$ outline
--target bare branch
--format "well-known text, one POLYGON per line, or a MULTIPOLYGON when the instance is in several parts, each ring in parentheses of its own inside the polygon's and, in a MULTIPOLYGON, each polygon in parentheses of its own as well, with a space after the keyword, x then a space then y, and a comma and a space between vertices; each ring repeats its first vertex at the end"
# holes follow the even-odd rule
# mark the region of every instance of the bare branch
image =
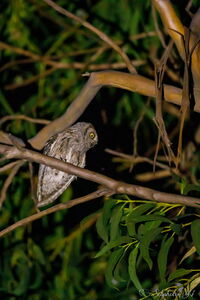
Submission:
POLYGON ((59 204, 42 211, 39 212, 35 214, 25 218, 15 223, 1 231, 0 232, 0 237, 1 237, 17 228, 24 226, 38 219, 42 218, 42 217, 55 212, 61 210, 67 209, 85 202, 93 200, 102 196, 105 196, 108 192, 108 190, 104 188, 100 188, 100 189, 94 192, 82 197, 75 199, 71 200, 65 204, 59 204))
POLYGON ((7 164, 0 168, 0 173, 2 173, 12 168, 16 165, 18 165, 19 161, 13 161, 15 162, 10 162, 12 163, 7 164))
POLYGON ((40 79, 41 78, 43 78, 51 74, 57 70, 55 67, 53 67, 49 69, 30 78, 27 78, 29 79, 22 81, 24 82, 11 84, 5 86, 5 90, 10 90, 15 89, 17 88, 26 86, 40 79))
POLYGON ((177 32, 181 33, 179 34, 184 34, 184 28, 173 7, 170 1, 168 0, 152 0, 152 1, 159 13, 165 28, 168 33, 174 41, 175 42, 179 52, 182 57, 184 52, 183 46, 182 42, 181 37, 177 32))
POLYGON ((4 123, 10 120, 24 120, 32 123, 41 124, 48 124, 51 122, 48 120, 36 118, 32 118, 25 115, 7 115, 9 116, 2 117, 0 120, 0 126, 4 123))
MULTIPOLYGON (((137 156, 130 155, 126 154, 110 149, 105 149, 105 153, 106 152, 110 154, 115 155, 122 158, 127 161, 129 161, 135 164, 142 163, 146 162, 152 165, 154 164, 154 161, 147 157, 137 156)), ((160 167, 161 169, 165 169, 170 170, 171 168, 169 166, 159 162, 156 162, 156 166, 160 167)))
POLYGON ((173 203, 194 207, 200 208, 200 199, 196 199, 196 198, 178 195, 162 192, 148 188, 136 185, 126 183, 115 180, 104 175, 69 164, 55 158, 49 157, 45 155, 38 153, 34 151, 23 148, 23 151, 15 147, 4 145, 0 145, 0 153, 4 154, 6 158, 18 158, 46 165, 64 172, 72 174, 82 178, 88 180, 95 182, 104 186, 108 189, 114 193, 123 194, 127 194, 135 196, 143 199, 152 200, 159 202, 169 203, 173 203))

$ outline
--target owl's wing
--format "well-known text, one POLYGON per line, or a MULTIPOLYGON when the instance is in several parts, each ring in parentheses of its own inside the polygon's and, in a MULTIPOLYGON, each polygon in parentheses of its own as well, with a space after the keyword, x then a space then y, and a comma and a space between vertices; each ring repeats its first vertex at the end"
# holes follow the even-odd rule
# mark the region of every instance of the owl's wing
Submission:
POLYGON ((40 207, 48 204, 56 200, 67 188, 70 184, 76 177, 73 175, 68 174, 51 168, 44 165, 41 165, 39 171, 39 176, 37 195, 37 206, 40 207))
MULTIPOLYGON (((40 165, 38 177, 37 201, 37 206, 40 207, 48 204, 52 202, 58 198, 67 188, 76 177, 76 176, 60 171, 44 165, 40 165)), ((46 147, 46 154, 57 158, 75 165, 81 167, 85 167, 85 153, 83 154, 80 153, 71 148, 64 155, 64 151, 57 151, 61 149, 57 149, 56 153, 52 153, 48 147, 48 143, 46 147)), ((64 147, 61 143, 59 147, 64 147)))

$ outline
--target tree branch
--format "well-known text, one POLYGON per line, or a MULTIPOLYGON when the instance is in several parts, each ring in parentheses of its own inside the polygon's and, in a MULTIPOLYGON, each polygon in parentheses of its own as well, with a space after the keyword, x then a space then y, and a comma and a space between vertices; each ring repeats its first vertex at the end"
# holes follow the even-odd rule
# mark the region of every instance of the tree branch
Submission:
MULTIPOLYGON (((104 86, 111 86, 135 92, 146 96, 155 97, 155 85, 154 81, 139 75, 130 74, 117 71, 102 71, 91 73, 89 79, 82 89, 77 97, 70 105, 64 114, 43 128, 32 138, 28 140, 32 147, 39 150, 42 149, 45 144, 50 137, 55 134, 74 123, 78 119, 95 96, 100 89, 104 86)), ((175 86, 164 85, 164 99, 169 102, 179 105, 181 104, 181 89, 174 87, 175 86)))
POLYGON ((200 200, 192 197, 177 195, 169 193, 161 192, 148 188, 136 185, 124 183, 113 179, 101 174, 69 164, 55 158, 50 157, 39 153, 35 151, 30 150, 23 148, 18 148, 11 146, 4 145, 0 145, 0 153, 5 155, 5 158, 9 159, 14 158, 24 159, 30 161, 40 163, 62 171, 68 173, 75 175, 84 179, 92 181, 102 185, 114 193, 123 194, 127 194, 144 199, 167 203, 178 204, 194 207, 200 208, 200 200))
POLYGON ((61 210, 67 209, 80 204, 83 203, 90 201, 105 195, 108 193, 108 190, 104 188, 100 188, 100 189, 94 192, 82 197, 75 199, 71 200, 65 204, 62 203, 49 208, 45 210, 39 212, 35 214, 25 218, 15 223, 1 231, 0 232, 0 237, 2 237, 6 234, 18 228, 28 224, 47 215, 55 212, 61 210))

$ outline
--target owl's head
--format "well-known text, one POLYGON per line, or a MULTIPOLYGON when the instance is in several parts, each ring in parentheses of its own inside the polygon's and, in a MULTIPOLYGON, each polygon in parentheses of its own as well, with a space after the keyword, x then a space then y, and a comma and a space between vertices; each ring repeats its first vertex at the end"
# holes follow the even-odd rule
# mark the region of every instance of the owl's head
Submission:
POLYGON ((92 124, 90 123, 83 122, 79 122, 77 123, 70 128, 75 127, 73 128, 79 131, 79 138, 80 138, 79 142, 82 142, 86 151, 93 147, 97 144, 98 140, 98 136, 96 131, 92 124))

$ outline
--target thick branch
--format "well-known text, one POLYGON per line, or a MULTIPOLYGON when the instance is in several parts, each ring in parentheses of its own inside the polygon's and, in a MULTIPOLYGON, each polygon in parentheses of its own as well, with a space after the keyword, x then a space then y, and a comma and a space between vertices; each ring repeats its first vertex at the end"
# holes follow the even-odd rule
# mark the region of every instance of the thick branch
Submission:
MULTIPOLYGON (((28 141, 34 149, 42 149, 48 139, 53 135, 74 123, 78 119, 95 96, 102 86, 111 86, 124 89, 141 94, 146 96, 150 96, 155 97, 155 85, 154 81, 139 75, 131 74, 115 71, 103 71, 91 73, 90 77, 88 81, 83 88, 80 93, 77 97, 71 104, 68 108, 66 112, 59 118, 55 120, 38 132, 39 133, 28 141)), ((164 85, 164 99, 169 102, 179 105, 181 104, 181 89, 168 85, 164 85)))
POLYGON ((170 1, 168 0, 152 0, 152 1, 159 13, 162 20, 164 26, 168 33, 174 41, 178 49, 181 56, 184 57, 184 46, 182 42, 181 34, 184 35, 184 28, 173 7, 170 1))
MULTIPOLYGON (((183 42, 186 38, 183 25, 177 15, 170 1, 168 0, 152 0, 161 17, 163 24, 167 31, 174 41, 176 45, 180 55, 184 61, 185 55, 184 42, 183 42)), ((200 113, 200 53, 200 47, 199 40, 200 36, 199 31, 200 10, 199 8, 193 17, 190 25, 191 35, 190 34, 189 46, 191 54, 191 67, 193 79, 194 87, 193 91, 195 100, 195 105, 194 110, 200 113)))
POLYGON ((49 166, 67 173, 69 173, 88 180, 95 182, 104 186, 115 193, 126 194, 132 195, 141 198, 149 200, 153 200, 157 202, 161 202, 177 204, 200 208, 200 199, 184 196, 161 192, 148 188, 130 184, 125 183, 117 181, 106 176, 95 172, 77 167, 73 165, 51 157, 49 157, 31 150, 28 150, 24 148, 19 149, 15 147, 4 145, 0 145, 0 153, 5 154, 6 158, 18 158, 47 165, 49 166))

